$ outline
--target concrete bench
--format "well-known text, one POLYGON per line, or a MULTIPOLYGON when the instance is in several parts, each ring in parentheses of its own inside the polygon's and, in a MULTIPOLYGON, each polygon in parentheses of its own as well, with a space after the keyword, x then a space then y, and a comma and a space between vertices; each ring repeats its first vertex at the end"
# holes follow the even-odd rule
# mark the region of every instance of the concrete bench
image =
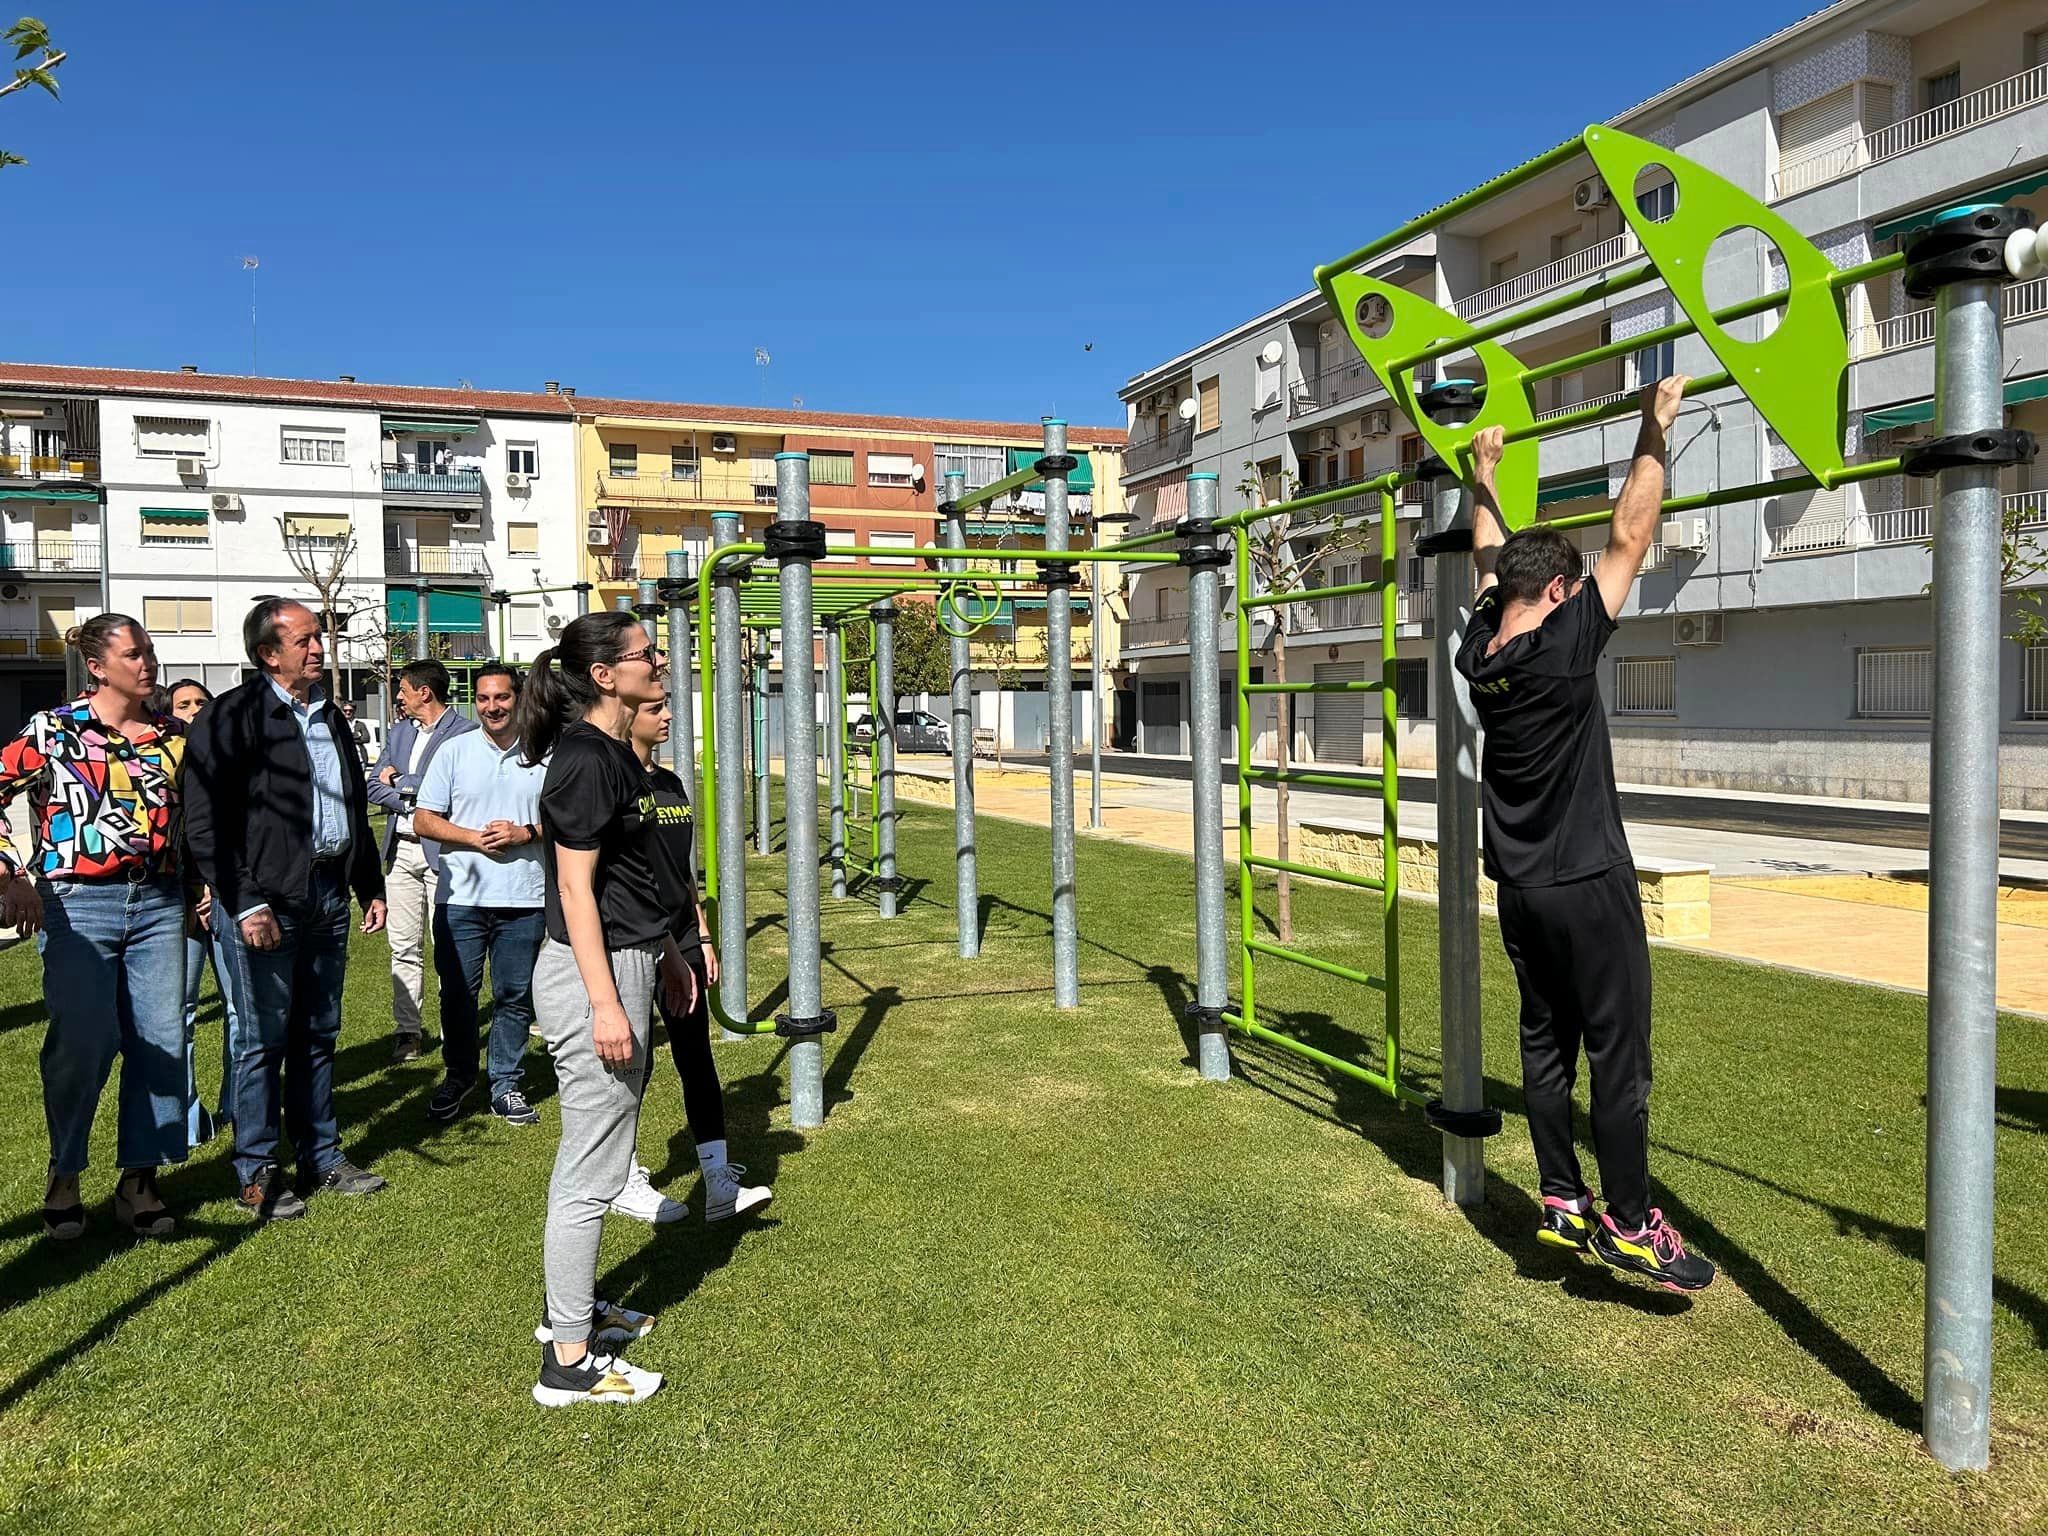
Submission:
MULTIPOLYGON (((1635 863, 1646 928, 1649 935, 1673 938, 1704 938, 1711 933, 1711 865, 1638 855, 1635 863)), ((1382 842, 1379 828, 1362 821, 1339 818, 1324 818, 1297 822, 1301 861, 1377 878, 1382 876, 1382 842)), ((1435 836, 1405 831, 1398 836, 1398 886, 1401 892, 1436 895, 1441 878, 1435 836)), ((1497 905, 1497 884, 1479 871, 1479 892, 1482 906, 1497 905)))

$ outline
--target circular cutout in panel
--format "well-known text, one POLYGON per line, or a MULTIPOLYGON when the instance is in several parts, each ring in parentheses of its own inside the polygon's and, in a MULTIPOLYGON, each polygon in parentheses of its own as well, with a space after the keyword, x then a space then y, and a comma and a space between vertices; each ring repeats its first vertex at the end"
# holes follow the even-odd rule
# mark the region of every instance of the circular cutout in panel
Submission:
POLYGON ((1355 318, 1362 333, 1373 340, 1384 339, 1390 332, 1394 319, 1393 307, 1385 295, 1369 292, 1359 300, 1355 309, 1355 318))
POLYGON ((1672 173, 1665 167, 1653 162, 1643 166, 1637 174, 1632 192, 1636 209, 1641 216, 1654 223, 1667 223, 1677 210, 1680 190, 1672 173))
MULTIPOLYGON (((1702 290, 1708 309, 1716 311, 1765 293, 1784 293, 1789 285, 1787 265, 1776 243, 1759 229, 1745 225, 1729 229, 1716 238, 1706 253, 1702 290)), ((1724 334, 1737 341, 1760 341, 1775 332, 1783 312, 1782 305, 1719 327, 1724 334)))

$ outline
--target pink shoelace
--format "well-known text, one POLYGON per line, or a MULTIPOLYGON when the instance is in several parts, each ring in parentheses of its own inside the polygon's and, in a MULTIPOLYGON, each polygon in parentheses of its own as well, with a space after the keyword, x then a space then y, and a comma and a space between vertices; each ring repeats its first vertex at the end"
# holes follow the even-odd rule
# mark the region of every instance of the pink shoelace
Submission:
POLYGON ((1664 1220, 1661 1209, 1653 1208, 1645 1231, 1653 1252, 1661 1262, 1669 1264, 1684 1256, 1685 1246, 1680 1232, 1664 1220))

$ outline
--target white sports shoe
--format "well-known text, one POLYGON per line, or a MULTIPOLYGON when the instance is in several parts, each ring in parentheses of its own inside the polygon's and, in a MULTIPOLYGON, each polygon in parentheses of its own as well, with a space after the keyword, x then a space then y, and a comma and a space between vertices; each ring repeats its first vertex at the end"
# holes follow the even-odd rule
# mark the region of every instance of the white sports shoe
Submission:
POLYGON ((668 1199, 653 1188, 650 1181, 650 1171, 645 1165, 635 1165, 623 1189, 608 1207, 612 1212, 651 1224, 666 1224, 682 1220, 689 1214, 685 1204, 668 1199))
POLYGON ((541 1373, 532 1391, 533 1399, 544 1408, 589 1403, 637 1404, 652 1396, 664 1384, 661 1374, 634 1366, 617 1356, 590 1351, 573 1366, 563 1366, 555 1362, 551 1345, 544 1345, 541 1373))
POLYGON ((767 1186, 746 1186, 739 1181, 747 1171, 745 1164, 727 1163, 705 1172, 706 1199, 705 1216, 708 1222, 718 1222, 766 1205, 772 1198, 772 1192, 767 1186))

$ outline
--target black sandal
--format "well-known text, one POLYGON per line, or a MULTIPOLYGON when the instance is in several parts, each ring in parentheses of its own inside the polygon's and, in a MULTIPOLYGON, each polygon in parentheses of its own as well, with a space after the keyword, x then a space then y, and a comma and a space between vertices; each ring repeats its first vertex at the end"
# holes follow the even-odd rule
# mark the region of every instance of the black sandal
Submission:
POLYGON ((42 1215, 46 1235, 55 1241, 66 1242, 75 1240, 82 1236, 86 1226, 86 1213, 83 1205, 74 1199, 70 1205, 59 1207, 49 1205, 50 1193, 55 1187, 59 1176, 52 1174, 47 1186, 42 1215))
POLYGON ((163 1237, 175 1230, 175 1217, 164 1205, 157 1187, 155 1167, 125 1170, 116 1186, 114 1205, 116 1220, 140 1236, 163 1237), (154 1201, 154 1208, 138 1208, 143 1200, 154 1201))

